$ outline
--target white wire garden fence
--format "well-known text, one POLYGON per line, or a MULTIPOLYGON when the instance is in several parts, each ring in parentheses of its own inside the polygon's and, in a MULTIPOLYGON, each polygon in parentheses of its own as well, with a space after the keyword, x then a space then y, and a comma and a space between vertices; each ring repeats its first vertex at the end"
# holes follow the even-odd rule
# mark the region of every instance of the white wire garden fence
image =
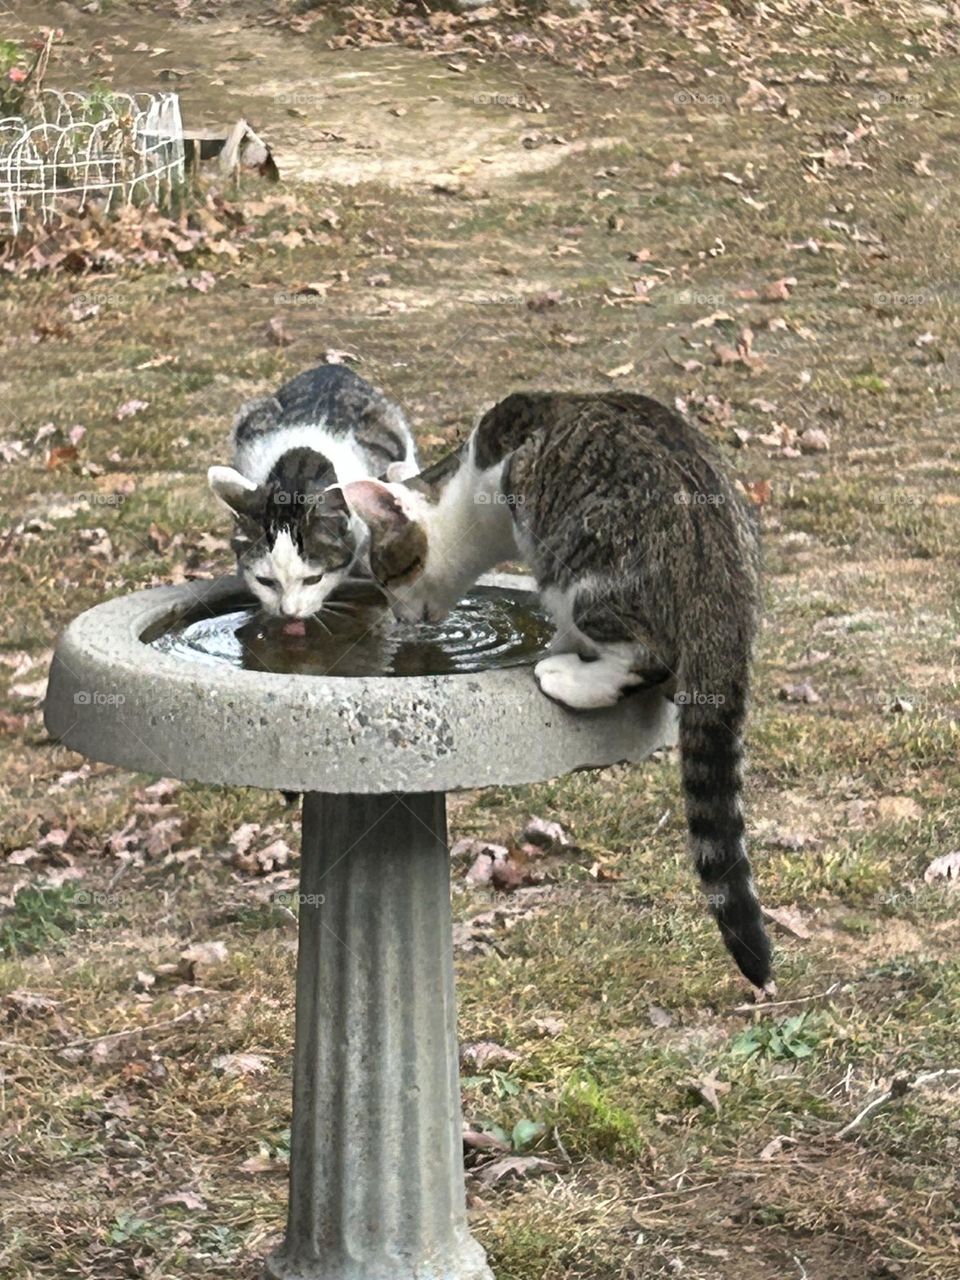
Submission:
POLYGON ((104 211, 123 204, 152 203, 160 207, 173 202, 184 180, 184 141, 179 99, 177 94, 83 93, 45 89, 36 94, 28 115, 0 118, 0 228, 17 234, 26 211, 35 210, 44 224, 63 208, 82 209, 91 204, 104 211))

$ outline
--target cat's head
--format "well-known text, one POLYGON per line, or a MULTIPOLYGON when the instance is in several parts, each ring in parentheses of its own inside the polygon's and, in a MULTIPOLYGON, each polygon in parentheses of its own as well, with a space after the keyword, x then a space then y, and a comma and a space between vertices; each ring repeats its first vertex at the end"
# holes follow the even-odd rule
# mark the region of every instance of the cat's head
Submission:
POLYGON ((318 612, 332 591, 351 575, 363 553, 368 537, 364 522, 351 512, 339 487, 312 492, 292 493, 267 485, 258 486, 233 468, 218 465, 208 470, 209 487, 234 515, 235 525, 232 543, 244 581, 269 615, 301 620, 318 612))
POLYGON ((349 506, 369 528, 369 565, 373 576, 387 596, 395 616, 406 622, 440 621, 455 606, 464 587, 441 552, 442 534, 439 524, 442 517, 433 495, 427 489, 373 480, 362 480, 345 485, 344 492, 349 506))

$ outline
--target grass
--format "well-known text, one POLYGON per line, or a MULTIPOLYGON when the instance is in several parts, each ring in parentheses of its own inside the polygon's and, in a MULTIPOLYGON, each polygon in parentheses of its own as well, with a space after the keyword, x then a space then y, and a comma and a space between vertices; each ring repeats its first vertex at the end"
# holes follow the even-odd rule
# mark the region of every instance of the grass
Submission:
MULTIPOLYGON (((516 386, 635 386, 687 406, 748 485, 766 482, 767 606, 749 740, 748 821, 763 902, 799 911, 810 938, 775 931, 784 1008, 751 1014, 686 865, 675 759, 451 798, 452 834, 507 839, 534 813, 571 828, 581 851, 559 862, 547 883, 500 900, 492 950, 458 956, 461 1040, 494 1040, 520 1056, 463 1077, 465 1117, 558 1164, 558 1172, 490 1187, 470 1176, 470 1219, 499 1280, 624 1280, 680 1274, 699 1280, 861 1277, 960 1278, 951 1191, 959 1139, 954 1091, 932 1086, 883 1109, 847 1142, 833 1136, 894 1075, 955 1066, 960 993, 956 896, 922 878, 929 860, 960 845, 956 658, 958 513, 953 422, 958 408, 954 126, 948 111, 957 83, 950 24, 913 8, 857 6, 847 15, 803 9, 811 38, 794 35, 785 9, 758 26, 651 27, 642 69, 613 84, 583 81, 569 68, 491 60, 462 74, 423 54, 403 93, 448 95, 485 128, 468 90, 531 79, 555 106, 522 122, 567 138, 550 166, 520 171, 507 144, 494 139, 454 197, 417 180, 390 185, 361 164, 356 185, 286 183, 302 212, 255 212, 238 260, 198 259, 217 279, 209 293, 175 286, 176 270, 119 268, 104 280, 60 274, 0 284, 0 439, 23 442, 25 457, 0 466, 6 501, 0 535, 3 715, 0 967, 5 1115, 0 1141, 5 1220, 0 1272, 14 1280, 251 1277, 284 1226, 295 924, 257 877, 229 863, 228 836, 244 821, 275 824, 295 849, 297 816, 272 794, 186 785, 157 803, 139 779, 49 745, 32 702, 15 689, 42 676, 55 632, 76 612, 113 593, 228 566, 224 522, 203 484, 237 405, 337 347, 406 405, 429 460, 461 435, 489 399, 516 386), (827 431, 830 451, 792 457, 758 439, 776 424, 827 431), (715 365, 709 343, 731 341, 747 324, 763 361, 751 368, 715 365), (734 107, 758 67, 797 114, 734 107), (199 976, 179 967, 181 952, 196 941, 223 941, 227 960, 199 976), (218 1055, 260 1053, 269 1068, 256 1077, 218 1074, 218 1055), (170 851, 147 853, 149 827, 166 816, 182 820, 170 851), (723 109, 676 106, 676 84, 726 96, 723 109), (329 283, 317 306, 276 301, 304 280, 329 283), (79 293, 103 294, 99 313, 81 322, 63 320, 79 293), (83 424, 76 458, 48 468, 44 455, 83 424), (291 252, 268 235, 312 225, 325 233, 291 252), (740 296, 785 276, 798 281, 776 304, 740 296), (921 104, 871 103, 885 77, 921 104), (792 703, 780 691, 808 677, 821 701, 792 703), (277 348, 264 333, 278 314, 293 342, 277 348), (116 409, 134 397, 149 407, 121 420, 116 409), (835 146, 837 163, 822 169, 810 157, 835 146), (931 155, 932 179, 914 171, 918 155, 931 155)), ((334 68, 333 54, 288 32, 289 63, 334 68)), ((466 921, 492 904, 456 875, 454 913, 466 921)), ((173 63, 196 36, 186 24, 165 32, 173 63)), ((376 135, 379 107, 354 97, 359 119, 376 135)), ((336 69, 366 70, 369 53, 338 55, 336 69)))

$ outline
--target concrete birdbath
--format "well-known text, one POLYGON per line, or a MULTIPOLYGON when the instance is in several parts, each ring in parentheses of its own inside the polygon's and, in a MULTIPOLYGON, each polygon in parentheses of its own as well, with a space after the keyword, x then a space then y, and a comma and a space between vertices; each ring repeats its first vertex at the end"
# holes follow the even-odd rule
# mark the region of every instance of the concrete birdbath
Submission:
POLYGON ((111 600, 77 617, 58 639, 44 714, 50 735, 89 757, 139 771, 209 783, 303 792, 303 808, 289 1207, 285 1243, 265 1264, 274 1280, 492 1280, 483 1250, 468 1232, 465 1209, 445 802, 449 790, 540 781, 578 769, 640 759, 675 737, 673 706, 656 691, 632 695, 611 711, 571 715, 540 694, 529 669, 550 634, 526 579, 501 575, 484 579, 461 609, 440 627, 395 631, 376 620, 383 612, 369 600, 355 603, 355 619, 333 632, 278 638, 253 616, 239 579, 159 588, 111 600))

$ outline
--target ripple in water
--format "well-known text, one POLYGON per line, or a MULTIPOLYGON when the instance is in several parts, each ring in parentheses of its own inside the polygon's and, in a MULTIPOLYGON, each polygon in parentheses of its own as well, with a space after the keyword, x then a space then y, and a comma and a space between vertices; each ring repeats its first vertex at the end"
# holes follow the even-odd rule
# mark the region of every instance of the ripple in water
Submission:
POLYGON ((546 618, 528 597, 497 589, 480 587, 471 592, 441 624, 400 625, 379 605, 351 603, 349 612, 324 613, 321 621, 308 620, 303 635, 284 634, 283 625, 249 607, 199 619, 192 614, 149 642, 154 649, 186 660, 275 673, 351 677, 377 675, 400 676, 459 673, 532 664, 544 651, 553 629, 546 618))

